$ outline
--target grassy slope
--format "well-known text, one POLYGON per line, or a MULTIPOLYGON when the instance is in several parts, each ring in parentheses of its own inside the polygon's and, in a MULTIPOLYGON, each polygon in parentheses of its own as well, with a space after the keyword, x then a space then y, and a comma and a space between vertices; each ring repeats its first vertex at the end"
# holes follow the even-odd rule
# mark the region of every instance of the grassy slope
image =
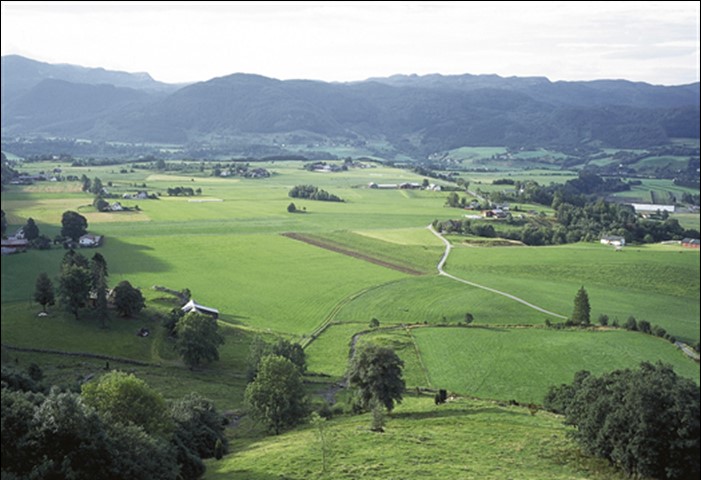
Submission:
POLYGON ((513 478, 546 480, 565 479, 620 479, 625 478, 601 461, 581 456, 572 441, 568 438, 560 417, 543 412, 532 417, 525 408, 499 406, 494 403, 459 399, 437 407, 430 397, 408 397, 387 420, 384 434, 369 431, 370 415, 337 418, 325 423, 325 436, 328 452, 327 471, 322 473, 321 445, 316 428, 305 427, 281 435, 233 445, 232 453, 220 461, 208 461, 207 479, 236 479, 269 480, 281 478, 376 479, 438 478, 487 479, 513 478))
POLYGON ((550 385, 571 382, 575 372, 585 369, 597 374, 615 369, 636 367, 643 361, 671 363, 678 374, 699 381, 699 365, 686 358, 678 349, 665 340, 639 333, 620 331, 589 332, 572 330, 560 331, 537 328, 504 329, 499 328, 418 328, 413 331, 422 359, 430 375, 431 386, 485 398, 540 403, 550 385))
POLYGON ((618 318, 622 324, 629 315, 663 326, 672 334, 690 340, 699 340, 699 252, 671 246, 629 247, 618 253, 611 248, 596 244, 578 244, 554 247, 483 249, 471 247, 454 248, 447 263, 447 271, 463 278, 511 293, 552 311, 567 315, 571 314, 573 294, 582 286, 587 289, 592 307, 592 322, 602 313, 618 318))
MULTIPOLYGON (((244 384, 243 374, 252 330, 271 330, 299 338, 327 319, 337 322, 308 348, 310 370, 340 378, 345 368, 350 338, 376 316, 384 327, 402 323, 456 323, 472 312, 477 324, 542 323, 545 316, 501 297, 435 276, 413 277, 281 237, 283 231, 311 232, 366 252, 432 271, 443 248, 423 227, 435 218, 445 218, 445 192, 377 191, 361 188, 370 181, 385 183, 422 180, 414 174, 386 168, 355 170, 342 174, 315 174, 302 171, 296 163, 262 165, 277 172, 268 180, 219 179, 138 171, 124 175, 110 173, 115 168, 64 168, 64 173, 114 180, 113 193, 135 192, 144 181, 151 192, 179 185, 203 188, 203 198, 224 201, 192 202, 183 198, 123 202, 143 209, 131 214, 102 214, 90 211, 91 196, 78 192, 75 183, 11 187, 1 195, 11 226, 20 225, 31 215, 45 234, 56 235, 62 211, 74 208, 89 216, 90 230, 108 237, 100 251, 108 260, 111 285, 125 278, 142 287, 151 305, 159 295, 148 289, 154 284, 191 289, 197 301, 220 308, 226 343, 220 350, 221 360, 195 373, 183 368, 149 312, 134 320, 113 319, 105 332, 85 315, 77 322, 55 308, 47 319, 36 318, 37 307, 30 300, 36 275, 43 270, 54 276, 64 251, 32 252, 2 259, 2 337, 4 343, 115 355, 162 365, 157 367, 137 367, 112 362, 111 367, 132 370, 171 399, 195 390, 213 399, 220 410, 240 409, 244 384), (298 183, 313 183, 348 200, 344 204, 298 201, 309 213, 292 216, 286 212, 288 188, 298 183), (146 340, 135 336, 136 329, 150 325, 154 334, 146 340)), ((436 414, 432 405, 408 400, 390 424, 404 433, 400 438, 366 434, 359 443, 357 434, 370 422, 366 417, 335 420, 338 450, 332 457, 332 478, 408 478, 426 473, 464 478, 612 478, 609 469, 599 473, 562 438, 563 427, 553 418, 547 425, 499 421, 513 413, 465 402, 451 415, 436 414), (470 447, 459 451, 460 461, 454 462, 455 449, 444 446, 456 442, 470 447), (428 440, 421 440, 422 430, 433 432, 428 440), (543 438, 535 436, 540 429, 547 432, 543 438)), ((572 296, 585 278, 596 316, 600 310, 623 321, 630 313, 666 327, 675 335, 698 330, 698 253, 664 257, 666 250, 626 249, 619 264, 606 263, 608 251, 589 245, 538 249, 456 248, 448 264, 450 272, 507 290, 562 313, 570 313, 572 296), (608 283, 623 283, 631 276, 648 287, 661 285, 659 294, 630 287, 612 291, 608 283), (655 313, 674 315, 673 328, 656 318, 655 313), (690 284, 680 286, 679 271, 694 277, 690 284)), ((430 384, 499 399, 533 395, 547 383, 542 376, 532 390, 520 391, 522 378, 509 373, 505 364, 492 390, 463 387, 465 371, 488 376, 489 366, 506 358, 497 356, 499 331, 473 347, 497 345, 478 358, 465 354, 469 340, 459 341, 464 333, 481 329, 428 329, 377 331, 359 342, 374 341, 397 349, 405 362, 408 385, 430 384), (454 362, 444 365, 448 347, 454 362), (440 336, 450 331, 460 332, 446 340, 440 336)), ((318 448, 311 448, 311 431, 305 429, 259 442, 242 439, 230 461, 209 464, 212 478, 232 478, 225 471, 234 469, 241 478, 276 478, 312 472, 318 448)), ((11 352, 21 367, 32 361, 46 367, 47 377, 68 383, 102 372, 105 361, 11 352)), ((614 344, 594 342, 598 334, 580 340, 597 359, 618 358, 618 350, 627 354, 625 361, 657 358, 657 339, 626 333, 614 344)), ((552 357, 540 358, 541 337, 514 342, 513 353, 530 345, 537 350, 532 359, 556 365, 571 356, 573 333, 532 331, 552 336, 552 357)), ((566 364, 552 372, 554 378, 568 381, 578 365, 566 364)), ((618 368, 616 360, 595 362, 603 369, 618 368)), ((31 164, 28 169, 47 169, 49 164, 31 164)), ((515 416, 527 422, 532 418, 523 412, 515 416)), ((675 352, 665 343, 664 356, 675 352)), ((698 365, 690 376, 698 378, 698 365)))
POLYGON ((332 325, 308 349, 310 371, 325 372, 337 378, 343 375, 346 367, 350 340, 356 332, 365 332, 359 337, 358 347, 370 342, 393 348, 404 362, 404 377, 408 387, 446 388, 451 391, 483 398, 541 403, 549 385, 570 382, 577 371, 585 369, 597 374, 616 369, 635 368, 643 361, 670 363, 678 374, 700 382, 699 366, 686 357, 668 341, 647 335, 620 330, 610 331, 553 330, 544 328, 458 327, 428 327, 368 330, 367 325, 351 324, 332 325))

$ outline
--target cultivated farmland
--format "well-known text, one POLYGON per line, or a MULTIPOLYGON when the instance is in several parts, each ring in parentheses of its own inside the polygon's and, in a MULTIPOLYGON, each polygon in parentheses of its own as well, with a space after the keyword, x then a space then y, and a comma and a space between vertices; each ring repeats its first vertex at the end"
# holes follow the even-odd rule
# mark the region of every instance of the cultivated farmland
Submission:
MULTIPOLYGON (((112 167, 63 167, 65 175, 99 177, 130 212, 96 212, 89 194, 81 192, 79 182, 45 182, 27 186, 10 186, 1 194, 11 233, 32 217, 47 237, 59 233, 62 212, 73 209, 88 217, 89 231, 106 237, 99 251, 108 261, 110 286, 126 279, 145 293, 148 309, 134 320, 112 315, 105 330, 87 310, 76 320, 55 306, 47 317, 36 317, 41 307, 32 301, 35 278, 44 271, 56 282, 64 251, 60 246, 2 258, 2 318, 3 362, 41 365, 48 380, 70 386, 110 368, 131 369, 171 400, 194 390, 212 399, 222 411, 241 413, 249 346, 255 336, 290 339, 305 346, 310 374, 307 386, 317 403, 330 399, 343 406, 344 394, 330 395, 343 379, 352 346, 374 343, 393 348, 404 361, 407 390, 444 388, 461 397, 438 411, 427 396, 409 397, 390 420, 387 437, 352 437, 367 417, 345 417, 329 422, 333 464, 327 478, 406 477, 444 465, 443 475, 471 478, 504 478, 526 470, 525 478, 617 478, 606 466, 578 455, 558 417, 545 414, 531 417, 525 409, 500 405, 508 401, 541 403, 548 386, 569 381, 579 369, 599 373, 659 360, 672 364, 679 375, 699 381, 699 366, 664 339, 618 329, 546 329, 544 323, 562 320, 491 291, 438 275, 436 267, 445 245, 426 228, 432 221, 462 211, 444 207, 447 192, 368 188, 368 183, 422 182, 423 178, 409 171, 375 164, 333 173, 308 172, 301 162, 260 162, 272 175, 265 179, 215 178, 205 172, 171 173, 137 168, 121 174, 112 167), (225 339, 218 362, 192 372, 179 359, 157 316, 178 305, 173 298, 151 288, 156 285, 189 290, 197 301, 220 310, 219 324, 225 339), (314 185, 346 200, 342 203, 294 199, 298 213, 288 213, 288 192, 294 185, 314 185), (387 441, 417 460, 412 466, 376 458, 373 449, 387 450, 387 441), (453 463, 439 453, 444 437, 460 431, 453 440, 468 446, 453 463), (166 189, 178 186, 201 189, 201 196, 169 197, 166 189), (139 190, 160 194, 156 199, 121 199, 139 190), (512 464, 504 466, 507 450, 518 453, 512 464), (143 339, 134 333, 147 326, 153 334, 143 339), (469 327, 464 325, 468 312, 474 320, 469 327)), ((445 269, 451 275, 510 294, 561 316, 570 316, 574 294, 583 285, 590 294, 593 323, 600 313, 622 324, 630 314, 665 328, 670 334, 691 344, 699 339, 699 252, 673 245, 627 246, 621 251, 594 243, 540 247, 478 245, 456 236, 445 269)), ((245 418, 232 436, 233 455, 221 463, 211 463, 208 478, 262 478, 302 471, 313 477, 318 470, 311 426, 268 440, 245 418), (262 467, 259 460, 263 454, 272 459, 262 467)), ((486 183, 504 176, 494 172, 471 178, 486 183)), ((57 167, 52 163, 26 164, 30 172, 57 167)), ((539 171, 525 175, 540 181, 558 177, 539 171)))

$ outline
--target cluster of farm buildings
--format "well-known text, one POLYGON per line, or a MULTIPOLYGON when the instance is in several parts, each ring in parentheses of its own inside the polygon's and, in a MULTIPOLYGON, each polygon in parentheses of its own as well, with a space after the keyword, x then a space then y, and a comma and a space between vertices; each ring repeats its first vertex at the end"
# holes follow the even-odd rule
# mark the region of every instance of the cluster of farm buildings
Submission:
MULTIPOLYGON (((25 252, 30 246, 30 241, 25 238, 23 229, 21 228, 13 235, 2 239, 1 242, 0 253, 3 255, 7 255, 25 252)), ((77 242, 72 242, 71 247, 91 248, 101 246, 104 236, 90 234, 86 234, 78 238, 77 242)))

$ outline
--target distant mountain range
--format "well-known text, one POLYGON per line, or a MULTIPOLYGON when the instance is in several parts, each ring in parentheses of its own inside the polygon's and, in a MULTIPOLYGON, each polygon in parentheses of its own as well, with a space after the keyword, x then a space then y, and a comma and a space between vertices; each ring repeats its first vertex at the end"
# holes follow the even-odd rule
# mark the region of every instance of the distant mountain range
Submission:
POLYGON ((553 82, 541 77, 502 77, 495 75, 398 75, 345 84, 303 80, 282 81, 251 74, 235 74, 183 86, 157 82, 145 73, 129 73, 67 65, 52 65, 14 55, 2 57, 2 136, 46 135, 109 141, 188 144, 283 143, 279 138, 314 144, 332 141, 366 146, 381 145, 415 158, 466 145, 545 146, 570 148, 585 145, 628 148, 665 144, 673 137, 699 137, 699 83, 679 86, 659 86, 622 80, 605 80, 582 82, 553 82))

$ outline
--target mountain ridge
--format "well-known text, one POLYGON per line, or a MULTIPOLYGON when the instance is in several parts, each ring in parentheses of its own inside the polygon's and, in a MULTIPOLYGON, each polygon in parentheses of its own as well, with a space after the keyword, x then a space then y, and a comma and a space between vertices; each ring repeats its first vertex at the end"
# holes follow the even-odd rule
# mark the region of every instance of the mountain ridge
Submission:
POLYGON ((50 135, 131 142, 203 143, 212 142, 273 142, 272 138, 281 134, 312 143, 323 138, 368 145, 374 142, 388 143, 395 151, 417 158, 464 145, 551 146, 580 146, 585 145, 637 148, 666 143, 675 136, 699 136, 699 84, 660 86, 624 80, 602 80, 582 82, 552 82, 544 77, 501 77, 497 75, 396 75, 357 82, 326 82, 314 80, 280 80, 255 74, 236 73, 186 85, 165 87, 147 74, 133 74, 65 65, 51 65, 15 56, 2 58, 2 135, 50 135), (22 68, 29 68, 32 74, 22 78, 22 68))

